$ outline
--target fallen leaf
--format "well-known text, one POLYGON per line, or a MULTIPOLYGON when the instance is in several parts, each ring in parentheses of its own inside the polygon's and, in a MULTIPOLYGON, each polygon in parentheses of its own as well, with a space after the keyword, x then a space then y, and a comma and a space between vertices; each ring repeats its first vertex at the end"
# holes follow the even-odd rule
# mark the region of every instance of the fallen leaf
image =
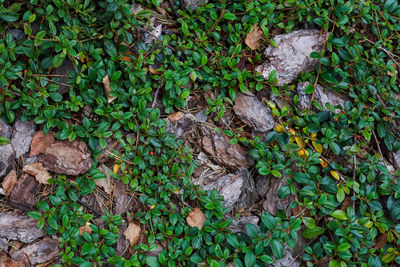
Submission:
POLYGON ((301 137, 295 137, 295 140, 297 144, 301 149, 305 148, 305 143, 301 137))
POLYGON ((332 171, 331 169, 330 173, 335 179, 340 180, 340 178, 339 174, 335 171, 332 171))
POLYGON ((83 235, 83 232, 87 232, 85 233, 91 234, 92 232, 92 228, 90 227, 91 223, 87 221, 85 225, 84 226, 80 226, 80 235, 83 235))
POLYGON ((179 111, 180 112, 176 112, 167 116, 168 118, 171 122, 175 122, 178 121, 184 117, 184 114, 183 113, 179 111))
POLYGON ((5 192, 6 196, 9 196, 11 193, 14 187, 17 182, 17 175, 15 170, 11 170, 4 179, 2 183, 2 186, 5 192))
POLYGON ((190 212, 186 219, 188 224, 192 227, 197 227, 200 229, 202 229, 203 225, 206 220, 206 218, 204 214, 199 208, 195 208, 194 210, 190 212))
POLYGON ((322 167, 324 168, 328 166, 327 162, 325 161, 321 158, 319 158, 320 162, 322 167))
POLYGON ((308 158, 309 154, 309 153, 306 149, 302 148, 298 150, 298 153, 300 156, 301 157, 304 159, 308 158))
POLYGON ((43 167, 42 163, 38 162, 37 162, 24 166, 23 171, 35 177, 38 182, 42 184, 49 184, 48 181, 51 177, 52 178, 50 174, 48 173, 47 169, 43 167))
POLYGON ((249 32, 246 36, 245 41, 246 45, 250 47, 251 50, 255 50, 259 48, 260 47, 260 43, 259 42, 262 37, 262 35, 263 33, 258 25, 258 23, 255 23, 251 28, 249 32))
POLYGON ((281 124, 278 124, 278 125, 275 129, 276 132, 280 133, 284 131, 284 129, 281 124))
POLYGON ((96 185, 103 188, 105 192, 110 196, 113 190, 112 178, 110 174, 111 172, 112 174, 112 170, 103 164, 99 166, 99 170, 103 172, 106 176, 106 178, 102 179, 96 179, 94 180, 96 185))
POLYGON ((102 81, 104 86, 107 97, 108 103, 110 103, 118 97, 110 97, 110 93, 112 89, 111 90, 110 81, 108 74, 103 78, 103 80, 102 81))
POLYGON ((119 164, 115 164, 113 167, 113 171, 116 175, 117 174, 119 169, 120 169, 121 165, 119 164))
POLYGON ((140 226, 133 223, 129 223, 128 227, 127 228, 124 232, 124 235, 129 242, 131 247, 132 246, 134 245, 139 241, 141 230, 140 226))

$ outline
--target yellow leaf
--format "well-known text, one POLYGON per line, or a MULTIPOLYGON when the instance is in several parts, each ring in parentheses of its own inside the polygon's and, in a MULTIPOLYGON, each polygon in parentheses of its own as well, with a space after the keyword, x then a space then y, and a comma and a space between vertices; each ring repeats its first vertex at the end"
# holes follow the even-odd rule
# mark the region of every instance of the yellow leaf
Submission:
POLYGON ((320 144, 318 144, 314 141, 312 141, 312 143, 315 149, 318 153, 322 153, 323 151, 323 146, 320 144))
POLYGON ((316 140, 317 134, 318 133, 311 133, 310 138, 312 140, 316 140))
POLYGON ((339 174, 335 171, 332 171, 331 169, 330 173, 335 179, 340 180, 340 178, 339 174))
POLYGON ((305 144, 302 138, 300 137, 295 137, 295 140, 297 144, 300 148, 304 148, 305 146, 305 144))
POLYGON ((296 133, 294 129, 290 128, 288 129, 290 130, 288 130, 290 134, 295 135, 296 133))
POLYGON ((303 148, 298 150, 298 154, 304 159, 308 157, 309 156, 309 152, 305 149, 303 148))
POLYGON ((150 208, 151 210, 155 208, 154 207, 157 205, 153 204, 150 208))
POLYGON ((368 228, 371 228, 373 226, 373 222, 371 221, 369 221, 365 223, 364 226, 368 228))
POLYGON ((284 131, 284 129, 281 124, 278 124, 278 125, 275 129, 276 132, 280 133, 284 131))
POLYGON ((289 136, 289 142, 292 143, 295 141, 295 137, 293 136, 289 136))
POLYGON ((321 158, 319 158, 320 162, 322 167, 324 168, 328 166, 327 162, 325 161, 321 158))
POLYGON ((121 166, 122 165, 116 164, 113 166, 113 171, 116 175, 117 174, 121 166))

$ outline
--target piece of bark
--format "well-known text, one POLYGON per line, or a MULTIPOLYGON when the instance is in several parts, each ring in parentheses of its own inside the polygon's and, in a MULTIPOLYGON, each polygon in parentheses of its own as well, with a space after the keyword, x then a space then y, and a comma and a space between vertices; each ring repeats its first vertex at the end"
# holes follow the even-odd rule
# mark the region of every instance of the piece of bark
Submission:
POLYGON ((12 259, 18 261, 26 259, 33 265, 35 265, 51 261, 57 257, 59 253, 59 247, 58 249, 59 242, 57 239, 46 238, 38 242, 31 244, 16 252, 12 254, 12 259))
POLYGON ((216 163, 226 166, 229 169, 235 171, 241 167, 249 168, 250 166, 246 152, 238 143, 234 144, 230 144, 230 138, 221 133, 213 131, 206 126, 202 126, 201 129, 204 135, 202 139, 202 146, 205 152, 210 155, 216 163))
POLYGON ((292 201, 293 197, 294 196, 290 195, 282 199, 281 200, 278 196, 278 192, 281 187, 287 185, 286 179, 284 178, 270 178, 271 180, 269 185, 268 190, 265 196, 265 200, 262 205, 264 210, 275 216, 278 209, 282 209, 288 217, 290 217, 292 212, 288 207, 292 201))
POLYGON ((123 214, 128 211, 132 208, 132 204, 131 203, 132 197, 129 190, 128 185, 124 184, 121 179, 116 179, 116 184, 114 190, 113 199, 114 197, 114 206, 113 210, 115 214, 123 214))
POLYGON ((18 215, 10 213, 0 213, 0 237, 9 240, 15 240, 20 241, 24 243, 30 243, 43 236, 44 236, 44 232, 42 229, 38 229, 37 224, 37 220, 31 218, 27 216, 22 215, 18 215))
POLYGON ((54 134, 50 133, 51 134, 44 135, 43 131, 41 130, 37 131, 33 137, 32 142, 30 148, 30 152, 29 156, 31 157, 36 156, 45 152, 46 148, 55 142, 55 139, 54 134))
POLYGON ((9 196, 11 193, 14 187, 17 182, 17 175, 15 170, 11 170, 4 179, 2 183, 2 186, 5 192, 6 196, 9 196))
POLYGON ((11 140, 11 144, 13 147, 16 153, 16 158, 18 158, 28 152, 30 147, 33 136, 35 132, 36 125, 31 121, 23 122, 21 120, 17 120, 14 125, 15 131, 13 135, 11 140))
POLYGON ((51 177, 52 178, 50 174, 48 173, 47 169, 43 167, 42 163, 38 162, 37 162, 24 166, 23 171, 35 177, 38 182, 42 184, 49 184, 48 181, 51 177))
POLYGON ((40 189, 40 185, 35 179, 35 178, 25 173, 17 182, 14 188, 11 193, 10 198, 10 204, 14 207, 18 208, 25 211, 30 211, 34 208, 38 201, 36 195, 40 189))
POLYGON ((39 160, 47 170, 57 173, 61 173, 69 175, 78 175, 87 172, 90 168, 92 164, 91 155, 90 150, 84 142, 76 140, 72 142, 66 141, 58 141, 51 145, 46 148, 45 153, 40 156, 39 160))
POLYGON ((11 144, 7 144, 5 145, 1 145, 0 148, 0 180, 10 172, 14 167, 14 162, 16 153, 15 152, 11 144))

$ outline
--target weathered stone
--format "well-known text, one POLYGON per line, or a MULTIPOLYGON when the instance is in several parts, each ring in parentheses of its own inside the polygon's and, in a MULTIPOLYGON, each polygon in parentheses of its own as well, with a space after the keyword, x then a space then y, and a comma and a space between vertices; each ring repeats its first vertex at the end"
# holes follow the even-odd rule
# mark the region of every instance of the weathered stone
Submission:
POLYGON ((215 180, 206 184, 203 184, 202 187, 205 190, 217 190, 220 195, 224 197, 223 205, 229 211, 233 209, 241 194, 244 181, 244 174, 248 171, 244 169, 240 169, 234 174, 229 174, 222 176, 220 176, 215 180))
POLYGON ((44 236, 44 232, 42 229, 38 229, 37 224, 37 220, 31 218, 27 216, 18 215, 9 213, 0 213, 0 237, 9 240, 16 240, 20 241, 24 243, 30 243, 43 236, 44 236))
POLYGON ((250 166, 246 152, 238 143, 234 144, 230 144, 230 138, 223 134, 210 129, 206 126, 202 126, 201 129, 204 135, 202 139, 202 144, 203 150, 213 158, 213 160, 219 164, 223 165, 230 169, 234 171, 242 167, 248 168, 250 166))
POLYGON ((31 157, 36 156, 45 152, 46 148, 55 142, 55 138, 53 134, 49 134, 45 135, 44 134, 42 130, 38 131, 37 131, 33 137, 30 148, 30 152, 29 156, 31 157))
POLYGON ((15 131, 12 137, 11 143, 16 153, 16 158, 18 158, 28 152, 32 141, 33 135, 35 132, 35 128, 36 128, 35 124, 31 121, 23 122, 21 120, 17 120, 14 125, 14 126, 15 131))
POLYGON ((10 138, 12 134, 12 127, 11 127, 2 120, 0 118, 0 136, 3 137, 10 138))
POLYGON ((13 41, 17 41, 23 39, 27 38, 26 37, 25 33, 23 33, 25 32, 19 29, 11 29, 7 31, 8 34, 12 34, 11 35, 13 39, 13 41))
POLYGON ((13 169, 14 165, 15 156, 15 152, 11 144, 8 144, 4 145, 0 145, 0 179, 1 179, 6 175, 13 169))
POLYGON ((310 52, 321 52, 323 45, 324 37, 320 35, 320 30, 299 30, 289 33, 275 36, 274 40, 277 46, 275 47, 269 44, 264 53, 269 60, 262 65, 257 67, 256 71, 260 72, 267 80, 272 71, 276 70, 277 84, 279 87, 290 83, 302 72, 309 72, 315 69, 318 63, 318 60, 310 58, 310 52))
POLYGON ((204 109, 202 110, 198 112, 197 112, 195 116, 197 121, 201 123, 205 123, 206 122, 208 117, 207 117, 206 113, 206 109, 204 109))
MULTIPOLYGON (((2 251, 6 252, 8 251, 9 243, 8 245, 8 240, 5 238, 0 238, 0 252, 2 251)), ((1 221, 1 217, 0 219, 1 221)), ((0 265, 1 267, 1 263, 0 265)))
POLYGON ((262 132, 266 132, 272 129, 277 125, 272 116, 269 108, 260 101, 252 94, 249 92, 245 94, 238 93, 235 98, 234 110, 236 114, 239 118, 257 131, 262 132))
POLYGON ((17 182, 17 175, 15 170, 11 170, 4 179, 2 183, 2 186, 4 190, 6 196, 9 196, 11 193, 14 187, 17 182))
POLYGON ((61 173, 69 175, 78 175, 87 172, 90 168, 92 164, 91 155, 90 150, 84 142, 76 140, 72 142, 66 141, 59 141, 54 143, 46 148, 45 153, 40 156, 39 160, 47 170, 57 173, 61 173))
POLYGON ((26 259, 33 265, 35 265, 51 261, 57 257, 59 253, 59 247, 58 249, 59 242, 57 239, 46 238, 40 241, 29 245, 20 250, 19 250, 12 254, 12 259, 17 261, 21 260, 26 259))
POLYGON ((18 208, 25 211, 30 211, 36 205, 38 200, 36 196, 40 188, 40 183, 36 182, 35 178, 25 173, 18 181, 10 195, 10 204, 14 207, 18 208))
POLYGON ((183 0, 183 6, 186 10, 186 8, 191 8, 192 10, 196 10, 198 6, 200 6, 203 2, 205 0, 183 0))
POLYGON ((244 232, 245 232, 245 225, 249 223, 257 226, 258 227, 257 225, 259 221, 259 217, 255 216, 248 216, 246 217, 232 218, 232 223, 229 227, 229 229, 231 229, 233 233, 244 232))
MULTIPOLYGON (((336 93, 333 91, 329 89, 324 90, 323 86, 317 85, 315 89, 314 96, 314 100, 318 102, 321 105, 323 109, 327 111, 329 110, 326 106, 327 103, 331 103, 334 106, 338 106, 344 107, 346 102, 346 99, 340 96, 336 93)), ((298 84, 297 88, 297 92, 299 96, 299 102, 300 108, 304 109, 305 108, 310 108, 312 94, 306 94, 305 92, 305 88, 311 83, 307 82, 302 82, 298 84)))
POLYGON ((280 209, 284 211, 289 218, 291 214, 291 209, 287 209, 292 201, 292 195, 290 195, 282 199, 281 200, 278 196, 278 192, 281 187, 287 185, 286 179, 284 178, 279 178, 281 179, 271 177, 270 183, 267 192, 265 196, 265 200, 262 205, 264 210, 275 216, 278 209, 280 209))

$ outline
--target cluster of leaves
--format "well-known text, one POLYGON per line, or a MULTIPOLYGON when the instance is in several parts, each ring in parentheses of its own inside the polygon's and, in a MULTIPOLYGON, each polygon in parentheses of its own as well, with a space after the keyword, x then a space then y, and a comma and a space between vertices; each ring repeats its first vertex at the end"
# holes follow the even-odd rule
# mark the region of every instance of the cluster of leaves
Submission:
MULTIPOLYGON (((141 207, 133 216, 145 227, 146 241, 134 247, 136 251, 129 260, 115 255, 114 246, 123 217, 109 214, 101 218, 107 223, 106 229, 91 224, 91 234, 78 230, 94 217, 84 213, 78 198, 93 192, 95 179, 103 178, 94 165, 91 172, 73 182, 61 176, 53 181, 57 188, 55 194, 39 204, 40 212, 30 213, 48 233, 61 235, 62 263, 88 265, 93 262, 132 266, 148 265, 191 266, 202 263, 220 267, 233 260, 236 266, 261 266, 283 256, 284 244, 294 248, 298 230, 304 225, 303 237, 312 241, 302 257, 309 266, 327 261, 332 266, 381 265, 400 262, 399 239, 399 188, 376 149, 395 152, 399 147, 396 122, 400 115, 396 70, 399 47, 399 24, 400 6, 394 0, 376 1, 283 1, 260 0, 248 1, 215 1, 199 6, 195 11, 183 8, 178 0, 167 11, 177 17, 168 21, 173 26, 151 44, 141 41, 160 3, 156 0, 137 1, 149 9, 132 14, 129 0, 98 1, 46 0, 14 1, 1 0, 0 6, 0 71, 0 117, 10 123, 14 122, 17 111, 22 110, 22 118, 42 125, 45 133, 55 130, 57 139, 81 139, 87 142, 96 158, 107 145, 106 139, 113 138, 122 145, 119 151, 112 151, 121 165, 121 174, 116 174, 138 197, 141 207), (166 114, 185 106, 187 96, 206 91, 209 112, 217 121, 235 98, 236 92, 268 90, 285 99, 292 95, 292 86, 276 87, 274 74, 266 81, 252 70, 261 59, 260 49, 252 50, 243 44, 245 37, 257 22, 267 44, 274 45, 272 31, 277 29, 282 33, 305 27, 317 28, 329 35, 322 52, 309 55, 320 62, 317 70, 299 78, 312 82, 305 92, 313 95, 317 83, 347 95, 352 99, 338 114, 336 107, 327 105, 330 112, 313 113, 308 110, 297 110, 298 96, 294 95, 292 105, 279 110, 271 107, 281 126, 263 139, 233 138, 252 148, 249 153, 256 161, 259 174, 287 180, 287 185, 279 189, 279 197, 296 196, 291 208, 301 207, 302 213, 289 218, 279 212, 276 218, 267 213, 262 214, 259 227, 248 224, 245 233, 233 234, 229 228, 230 220, 225 219, 220 196, 215 192, 205 192, 190 184, 189 178, 195 166, 188 148, 166 131, 160 110, 151 108, 154 92, 160 90, 166 114), (192 207, 201 207, 207 219, 202 229, 190 227, 184 222, 192 207), (63 82, 53 73, 69 61, 73 66, 63 82), (146 252, 154 250, 159 246, 163 248, 158 257, 146 256, 146 252), (104 90, 103 80, 108 74, 110 93, 104 90), (85 110, 91 110, 95 116, 89 116, 85 110)), ((314 101, 316 109, 323 108, 314 101)))

